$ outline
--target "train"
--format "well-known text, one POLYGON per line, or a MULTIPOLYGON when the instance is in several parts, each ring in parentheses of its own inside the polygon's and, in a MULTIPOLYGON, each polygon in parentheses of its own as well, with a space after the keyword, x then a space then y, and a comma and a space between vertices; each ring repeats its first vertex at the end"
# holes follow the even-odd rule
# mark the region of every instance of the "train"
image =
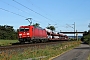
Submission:
POLYGON ((32 43, 39 42, 43 42, 54 41, 67 40, 68 40, 68 36, 63 34, 57 33, 54 32, 49 29, 44 29, 37 27, 36 27, 32 25, 28 26, 20 26, 18 32, 18 39, 20 43, 24 43, 27 42, 32 43))

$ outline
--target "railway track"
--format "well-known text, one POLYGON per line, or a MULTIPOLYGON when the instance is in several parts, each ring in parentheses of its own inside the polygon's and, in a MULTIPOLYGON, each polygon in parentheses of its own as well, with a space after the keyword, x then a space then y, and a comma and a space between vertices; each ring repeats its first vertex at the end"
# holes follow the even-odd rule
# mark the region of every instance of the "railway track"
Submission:
POLYGON ((52 42, 42 43, 28 44, 16 44, 18 45, 14 44, 16 45, 6 46, 0 46, 0 51, 11 50, 21 49, 26 48, 43 48, 47 46, 48 44, 48 46, 55 45, 66 42, 71 42, 69 41, 60 41, 56 42, 52 42))

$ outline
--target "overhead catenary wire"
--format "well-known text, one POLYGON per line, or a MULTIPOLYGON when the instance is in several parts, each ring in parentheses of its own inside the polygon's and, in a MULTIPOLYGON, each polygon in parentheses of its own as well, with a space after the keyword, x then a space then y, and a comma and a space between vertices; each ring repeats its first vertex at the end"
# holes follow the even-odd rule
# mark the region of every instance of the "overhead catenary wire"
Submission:
MULTIPOLYGON (((14 12, 3 8, 0 8, 0 9, 8 12, 17 15, 17 16, 20 16, 26 19, 26 18, 30 18, 25 16, 18 13, 15 13, 15 11, 14 12)), ((18 10, 19 10, 26 13, 24 10, 21 9, 14 6, 6 2, 5 2, 9 6, 13 7, 14 8, 18 10)), ((32 19, 34 21, 41 23, 40 21, 37 21, 38 20, 32 19)), ((34 13, 39 14, 38 12, 32 10, 34 13)), ((46 17, 47 20, 49 20, 48 18, 46 17)), ((42 17, 46 18, 42 15, 42 17)), ((52 20, 49 21, 53 22, 52 20)), ((27 7, 31 11, 29 8, 27 7)), ((15 0, 12 0, 15 1, 15 0)), ((25 7, 26 8, 26 7, 25 7)), ((41 16, 41 15, 40 15, 41 16)), ((55 23, 55 22, 54 23, 55 23)))
POLYGON ((26 13, 30 15, 31 14, 27 12, 16 7, 6 2, 0 0, 2 2, 16 9, 26 13))
MULTIPOLYGON (((33 2, 29 0, 25 0, 29 2, 28 3, 37 8, 41 11, 46 15, 48 15, 47 12, 44 12, 46 11, 33 3, 31 3, 33 2)), ((50 18, 51 23, 52 22, 55 22, 53 23, 56 24, 57 22, 52 20, 51 22, 51 20, 50 18)), ((51 16, 50 14, 49 16, 51 16)), ((52 24, 52 25, 53 25, 54 24, 52 24)))
MULTIPOLYGON (((27 13, 27 12, 16 7, 6 2, 2 1, 0 1, 16 9, 26 13, 30 15, 30 13, 27 13)), ((21 15, 10 11, 5 9, 1 8, 3 10, 14 14, 25 18, 26 20, 27 17, 21 15)), ((37 22, 40 22, 41 24, 41 22, 34 19, 31 19, 37 22)))
MULTIPOLYGON (((28 17, 23 16, 17 13, 12 12, 3 8, 0 8, 2 10, 16 15, 25 18, 26 19, 28 17)), ((35 21, 37 20, 31 19, 35 21)), ((38 21, 37 22, 38 22, 38 21)))
POLYGON ((57 22, 50 19, 39 13, 31 9, 20 3, 15 0, 11 0, 22 6, 35 13, 43 17, 48 20, 53 21, 54 23, 57 22))
MULTIPOLYGON (((30 15, 31 14, 6 2, 3 1, 0 1, 8 5, 8 6, 10 6, 18 10, 22 11, 22 12, 24 12, 30 15)), ((23 5, 23 7, 28 8, 29 10, 32 11, 49 20, 47 17, 44 16, 39 14, 40 14, 32 10, 29 9, 29 8, 23 5)), ((19 12, 18 14, 14 12, 12 12, 10 10, 8 10, 10 12, 14 14, 19 15, 20 16, 19 12)), ((41 22, 34 19, 34 21, 42 23, 41 22)), ((14 2, 15 0, 13 0, 14 2)), ((5 11, 6 9, 4 9, 5 11)), ((51 22, 52 22, 52 19, 51 22)), ((22 16, 22 15, 21 15, 22 16)), ((25 16, 24 16, 25 17, 25 16)), ((26 18, 25 18, 26 19, 26 18)))
MULTIPOLYGON (((45 12, 45 10, 41 8, 38 6, 37 6, 34 4, 29 0, 27 0, 28 2, 29 3, 33 6, 37 8, 41 11, 45 13, 45 15, 49 15, 45 12)), ((50 14, 50 16, 51 16, 51 15, 50 14)), ((49 19, 49 18, 48 17, 48 19, 49 19)), ((50 20, 51 22, 51 19, 50 20)), ((55 22, 55 21, 54 20, 54 22, 55 22)))
POLYGON ((8 12, 16 15, 20 16, 24 18, 28 18, 24 16, 17 13, 12 12, 3 8, 0 8, 0 9, 8 12))
POLYGON ((37 8, 41 11, 45 13, 47 15, 48 15, 45 11, 45 10, 39 7, 34 4, 29 0, 27 0, 28 2, 29 3, 33 6, 37 8))
MULTIPOLYGON (((26 19, 26 18, 31 18, 26 16, 26 15, 22 15, 22 14, 16 12, 17 12, 9 9, 8 10, 6 8, 3 7, 0 8, 0 10, 4 10, 4 11, 14 14, 15 15, 22 17, 26 19)), ((6 7, 10 6, 25 13, 23 12, 27 13, 28 15, 29 13, 25 12, 25 11, 17 7, 16 5, 18 5, 17 3, 15 6, 13 4, 10 4, 6 1, 6 4, 9 5, 6 7)), ((32 19, 32 21, 36 21, 36 19, 32 19)), ((52 20, 49 21, 53 22, 52 20)), ((39 22, 39 20, 37 22, 39 22)), ((43 23, 45 23, 44 21, 43 23)), ((36 13, 36 14, 38 14, 36 13)), ((48 19, 47 17, 46 17, 48 19)), ((13 3, 14 3, 14 2, 13 3)), ((21 6, 22 7, 22 6, 21 6)), ((27 7, 28 8, 28 7, 27 7)), ((28 10, 28 9, 27 10, 28 10)), ((32 18, 32 17, 31 17, 32 18)), ((40 22, 41 23, 41 22, 40 22)), ((55 24, 56 24, 56 23, 55 24)))
POLYGON ((73 27, 68 24, 66 24, 68 28, 69 27, 70 27, 74 29, 73 27))

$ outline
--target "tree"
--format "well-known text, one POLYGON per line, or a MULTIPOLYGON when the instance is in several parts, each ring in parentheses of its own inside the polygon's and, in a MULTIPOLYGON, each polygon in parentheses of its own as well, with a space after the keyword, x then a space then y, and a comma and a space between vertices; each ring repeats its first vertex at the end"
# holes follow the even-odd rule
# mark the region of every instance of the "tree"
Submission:
POLYGON ((41 27, 39 25, 41 24, 38 23, 33 24, 34 27, 41 27))
MULTIPOLYGON (((87 31, 89 32, 85 31, 84 32, 83 36, 81 40, 85 43, 86 43, 90 44, 90 29, 87 31)), ((90 28, 90 22, 88 26, 90 28)))
POLYGON ((50 26, 48 27, 45 28, 52 30, 53 31, 55 31, 55 27, 53 26, 50 26))
POLYGON ((84 31, 83 36, 87 35, 89 33, 86 31, 84 31))
POLYGON ((17 39, 17 30, 16 32, 13 28, 13 26, 9 26, 7 25, 1 26, 0 24, 0 39, 9 39, 7 40, 11 39, 9 40, 13 39, 17 39))

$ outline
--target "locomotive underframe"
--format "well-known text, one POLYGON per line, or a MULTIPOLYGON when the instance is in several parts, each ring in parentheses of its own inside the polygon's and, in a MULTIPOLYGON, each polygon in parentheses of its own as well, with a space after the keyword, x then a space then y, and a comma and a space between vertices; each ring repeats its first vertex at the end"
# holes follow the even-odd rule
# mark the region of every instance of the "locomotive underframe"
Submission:
POLYGON ((22 43, 29 42, 29 43, 42 42, 47 42, 49 40, 45 38, 34 38, 26 37, 24 38, 19 38, 19 42, 22 43))

